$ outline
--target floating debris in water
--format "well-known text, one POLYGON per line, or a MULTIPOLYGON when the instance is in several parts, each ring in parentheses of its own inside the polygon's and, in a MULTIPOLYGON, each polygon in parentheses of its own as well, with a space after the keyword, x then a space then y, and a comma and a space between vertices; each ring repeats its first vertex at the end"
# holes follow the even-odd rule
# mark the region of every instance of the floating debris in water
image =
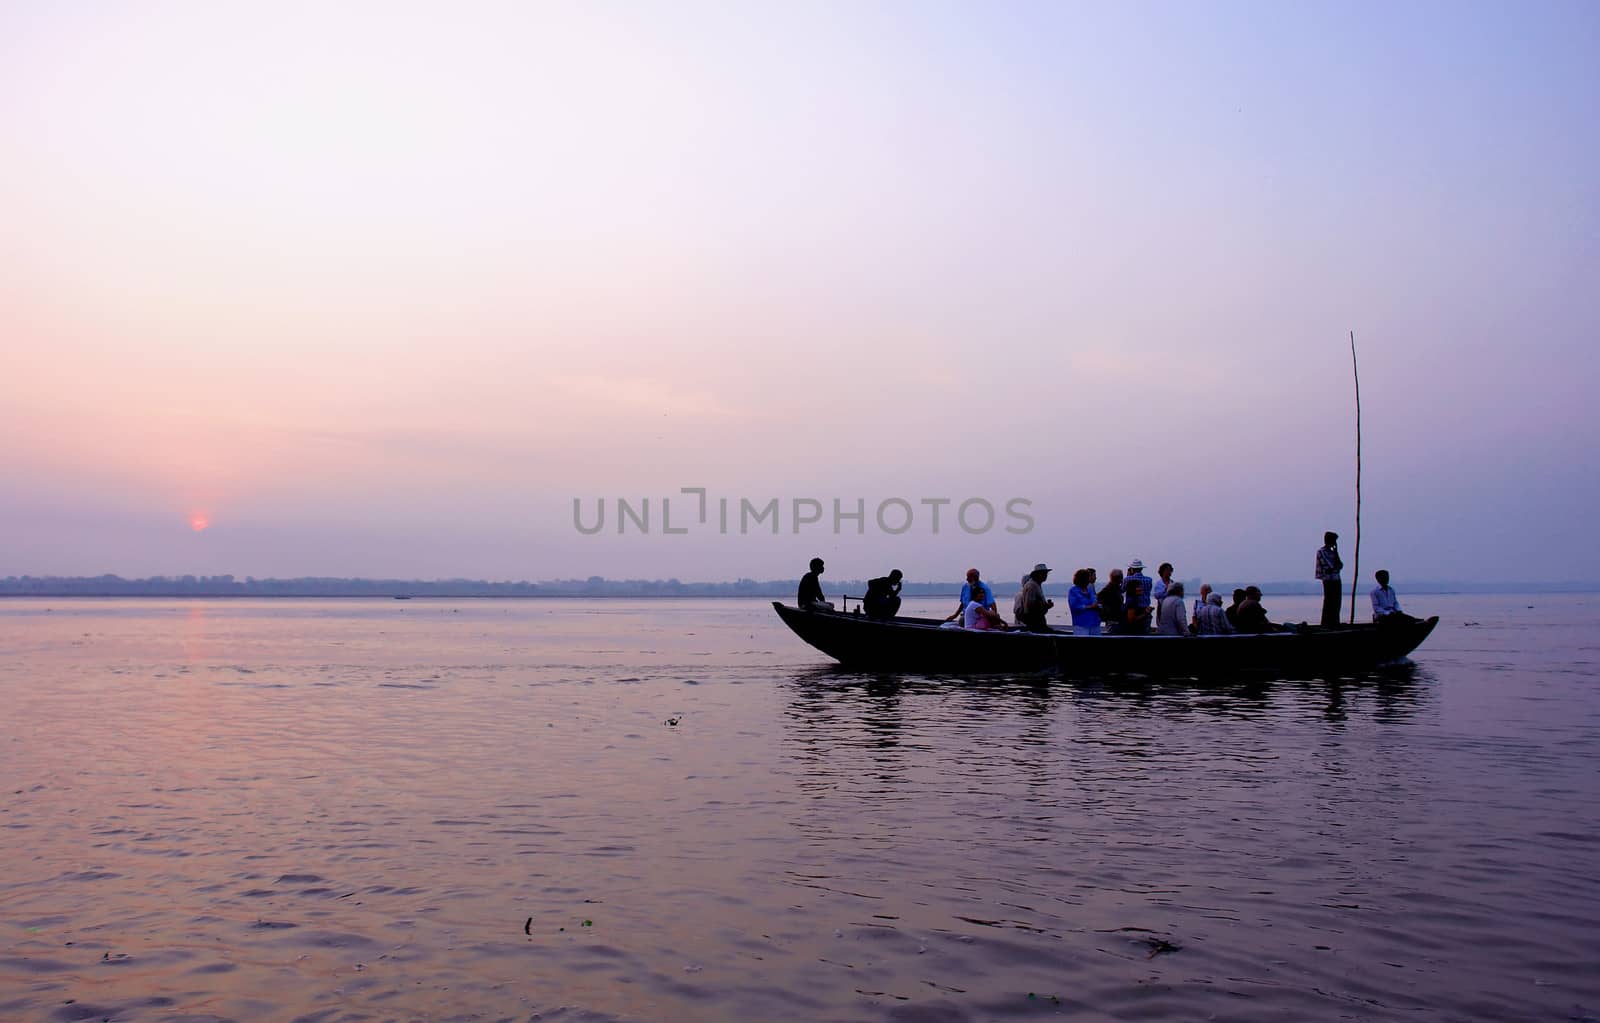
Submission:
POLYGON ((1157 955, 1179 951, 1180 946, 1159 938, 1145 939, 1144 943, 1151 949, 1146 959, 1152 959, 1157 955))
POLYGON ((681 720, 682 715, 668 717, 664 722, 664 724, 674 727, 678 725, 681 720))

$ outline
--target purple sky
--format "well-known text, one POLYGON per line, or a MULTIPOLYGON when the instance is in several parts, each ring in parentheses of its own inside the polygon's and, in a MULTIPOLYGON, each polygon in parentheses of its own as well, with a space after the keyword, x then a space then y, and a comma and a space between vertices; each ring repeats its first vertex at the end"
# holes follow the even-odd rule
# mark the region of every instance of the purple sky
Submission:
POLYGON ((1595 347, 1600 321, 1600 8, 1593 4, 1039 5, 129 4, 91 9, 15 2, 0 15, 0 409, 0 573, 759 578, 796 575, 819 552, 835 574, 955 579, 969 563, 1006 578, 1042 559, 1063 567, 1172 560, 1184 577, 1307 578, 1324 528, 1353 537, 1354 421, 1347 331, 1357 332, 1365 413, 1363 564, 1407 579, 1595 579, 1595 347), (989 532, 933 531, 924 498, 987 499, 1003 512, 989 532), (686 487, 709 488, 712 516, 683 535, 661 535, 660 498, 685 525, 686 487), (780 531, 738 532, 737 502, 780 499, 780 531), (651 534, 616 535, 616 497, 652 500, 651 534), (597 536, 575 530, 572 503, 605 497, 610 518, 597 536), (917 511, 905 533, 885 535, 872 511, 894 497, 917 511), (868 508, 865 535, 832 532, 833 499, 868 508), (792 531, 795 498, 823 502, 823 522, 792 531), (1005 533, 1009 499, 1029 500, 1032 532, 1005 533), (721 497, 735 506, 729 535, 714 528, 721 497))

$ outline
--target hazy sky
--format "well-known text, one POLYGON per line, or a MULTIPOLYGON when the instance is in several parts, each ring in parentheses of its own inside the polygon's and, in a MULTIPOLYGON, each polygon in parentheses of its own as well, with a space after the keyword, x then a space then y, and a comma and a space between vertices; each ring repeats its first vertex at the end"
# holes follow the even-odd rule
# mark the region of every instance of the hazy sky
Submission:
POLYGON ((1324 528, 1353 537, 1354 419, 1347 331, 1357 332, 1364 398, 1363 565, 1418 579, 1600 578, 1595 344, 1600 331, 1600 4, 369 3, 13 3, 0 7, 0 573, 756 578, 797 575, 820 552, 838 577, 902 567, 913 578, 954 579, 970 563, 1004 579, 1032 566, 1174 561, 1182 577, 1307 578, 1324 528), (933 532, 924 498, 987 499, 1002 512, 989 533, 933 532), (616 497, 652 499, 652 533, 616 535, 616 497), (782 522, 739 534, 738 501, 776 498, 782 522), (833 499, 867 503, 866 533, 833 535, 833 499), (872 512, 896 496, 914 506, 910 530, 885 536, 872 512), (1005 501, 1031 500, 1032 533, 1006 534, 1005 501), (823 522, 791 531, 793 499, 822 501, 823 522), (608 528, 590 537, 573 528, 574 498, 590 522, 604 496, 608 528), (699 524, 681 487, 709 488, 709 523, 699 524), (660 534, 660 500, 669 495, 687 535, 660 534), (717 532, 717 498, 733 502, 730 533, 717 532))

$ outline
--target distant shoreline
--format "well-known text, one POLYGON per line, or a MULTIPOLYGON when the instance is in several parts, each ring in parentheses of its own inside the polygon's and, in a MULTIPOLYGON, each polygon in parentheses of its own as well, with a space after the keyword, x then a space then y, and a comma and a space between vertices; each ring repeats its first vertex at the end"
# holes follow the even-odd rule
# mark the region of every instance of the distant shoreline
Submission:
MULTIPOLYGON (((236 600, 259 599, 413 600, 680 599, 760 599, 792 601, 798 582, 760 583, 740 587, 736 584, 682 584, 674 588, 632 587, 623 581, 604 586, 540 584, 535 592, 486 592, 465 586, 454 590, 436 583, 409 588, 337 589, 254 589, 236 590, 201 588, 91 588, 53 587, 25 588, 0 584, 0 599, 106 599, 111 598, 236 600)), ((1600 593, 1600 588, 1570 584, 1446 584, 1425 582, 1396 589, 1404 594, 1422 596, 1489 595, 1572 596, 1600 593)), ((904 587, 903 596, 909 599, 956 599, 961 584, 921 583, 904 587)), ((1293 582, 1259 583, 1264 596, 1320 596, 1321 588, 1293 582)), ((847 594, 853 601, 867 589, 865 581, 849 580, 824 585, 832 600, 847 594)), ((1017 586, 993 585, 998 598, 1009 598, 1017 586)), ((1225 595, 1241 583, 1227 581, 1212 586, 1225 595)), ((1050 583, 1049 592, 1066 592, 1066 583, 1050 583)), ((1198 580, 1185 580, 1186 588, 1198 594, 1198 580)))

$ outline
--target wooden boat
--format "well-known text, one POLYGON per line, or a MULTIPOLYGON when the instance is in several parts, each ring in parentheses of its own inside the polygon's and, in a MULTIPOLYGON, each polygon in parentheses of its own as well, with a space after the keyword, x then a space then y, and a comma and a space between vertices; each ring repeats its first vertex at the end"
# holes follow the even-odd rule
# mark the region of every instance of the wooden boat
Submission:
POLYGON ((1270 673, 1297 676, 1364 670, 1403 658, 1419 646, 1438 624, 1437 617, 1397 625, 1293 626, 1274 633, 1201 636, 1123 636, 1077 637, 1068 632, 987 631, 943 628, 940 620, 905 617, 877 621, 860 613, 802 610, 774 601, 776 613, 802 640, 848 667, 879 670, 961 674, 1058 671, 1069 679, 1129 674, 1189 677, 1270 673))

